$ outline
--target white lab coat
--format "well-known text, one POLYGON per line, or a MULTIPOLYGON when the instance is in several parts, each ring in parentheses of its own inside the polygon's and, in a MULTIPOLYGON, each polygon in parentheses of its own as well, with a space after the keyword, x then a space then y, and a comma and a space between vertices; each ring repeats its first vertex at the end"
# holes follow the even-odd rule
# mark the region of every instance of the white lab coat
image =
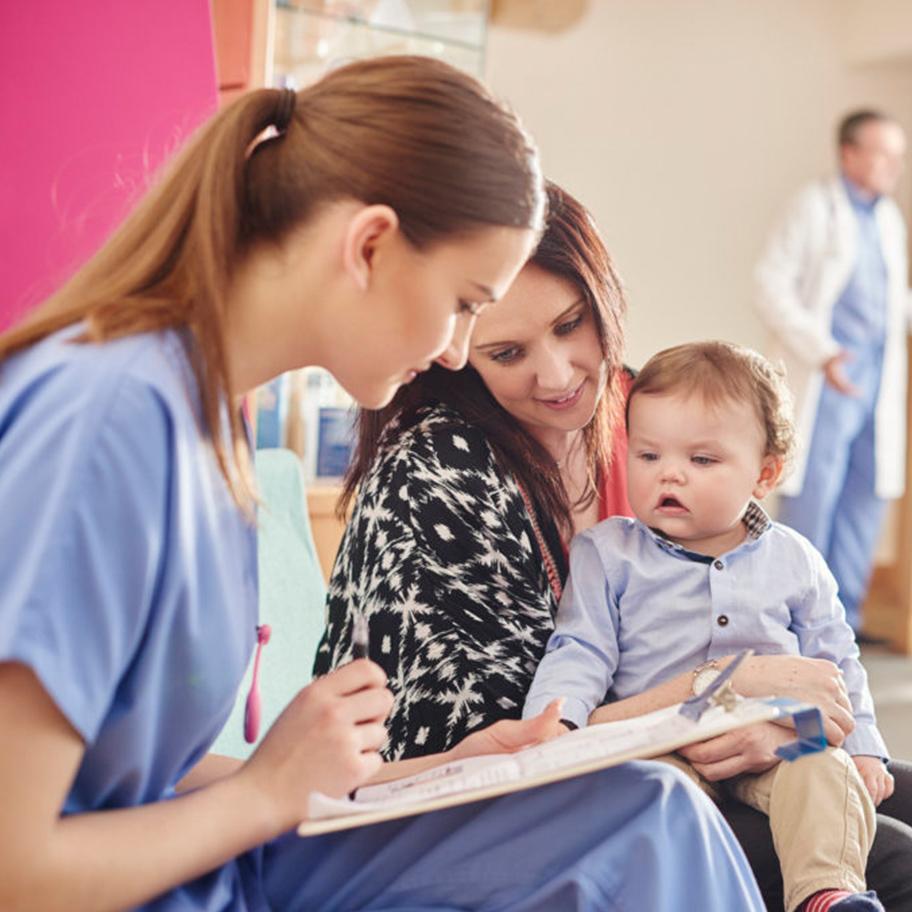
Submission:
MULTIPOLYGON (((794 399, 799 444, 792 470, 781 486, 782 494, 799 494, 805 477, 807 450, 812 434, 823 380, 822 365, 841 349, 830 333, 834 306, 847 284, 856 261, 857 223, 841 179, 813 182, 800 193, 781 224, 776 228, 756 269, 757 287, 756 310, 772 337, 770 357, 783 362, 794 399)), ((894 498, 903 494, 905 473, 906 418, 906 329, 909 317, 906 229, 898 207, 891 199, 882 198, 875 211, 887 273, 887 329, 881 385, 875 416, 876 494, 882 498, 894 498)))

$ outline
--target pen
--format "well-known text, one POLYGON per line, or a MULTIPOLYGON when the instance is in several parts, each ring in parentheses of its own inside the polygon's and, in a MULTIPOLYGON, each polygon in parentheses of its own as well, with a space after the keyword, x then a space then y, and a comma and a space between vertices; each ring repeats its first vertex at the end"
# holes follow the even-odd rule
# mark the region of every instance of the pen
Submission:
POLYGON ((353 659, 368 658, 369 636, 369 632, 367 620, 360 611, 355 616, 353 623, 352 650, 353 659))
MULTIPOLYGON (((362 612, 358 611, 355 615, 353 621, 352 644, 352 661, 368 657, 369 635, 369 630, 367 621, 362 612)), ((355 800, 357 789, 353 789, 348 796, 349 800, 355 800)))

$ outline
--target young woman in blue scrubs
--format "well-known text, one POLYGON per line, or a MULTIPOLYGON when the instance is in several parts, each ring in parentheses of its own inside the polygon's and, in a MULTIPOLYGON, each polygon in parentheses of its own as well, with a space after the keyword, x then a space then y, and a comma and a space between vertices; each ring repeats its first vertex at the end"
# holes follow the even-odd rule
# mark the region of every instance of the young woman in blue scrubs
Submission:
MULTIPOLYGON (((0 338, 0 845, 0 909, 9 910, 512 909, 761 909, 752 876, 733 838, 710 804, 671 768, 635 763, 522 794, 319 838, 294 836, 312 790, 340 796, 366 780, 413 772, 421 762, 382 766, 378 755, 391 698, 379 667, 357 659, 299 692, 247 763, 224 766, 205 754, 227 717, 256 639, 257 591, 253 485, 240 395, 286 370, 314 363, 330 369, 361 404, 375 409, 432 362, 459 369, 476 313, 503 294, 533 246, 542 222, 542 188, 534 149, 517 122, 469 78, 431 59, 385 58, 343 67, 302 92, 261 89, 215 116, 135 213, 78 275, 26 321, 0 338)), ((532 721, 500 723, 454 747, 454 755, 509 750, 551 734, 557 706, 532 721)))

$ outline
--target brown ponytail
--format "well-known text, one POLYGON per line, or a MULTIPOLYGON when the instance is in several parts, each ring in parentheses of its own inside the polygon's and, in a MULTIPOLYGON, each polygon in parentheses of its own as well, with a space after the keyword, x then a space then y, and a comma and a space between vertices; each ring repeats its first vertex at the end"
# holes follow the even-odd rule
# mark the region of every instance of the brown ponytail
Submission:
POLYGON ((228 460, 218 429, 222 404, 240 392, 231 388, 224 337, 227 294, 235 268, 253 245, 275 244, 312 215, 319 204, 343 198, 390 205, 397 212, 403 233, 417 247, 488 224, 538 229, 542 218, 543 194, 535 149, 515 117, 499 105, 472 78, 430 57, 386 57, 361 61, 336 70, 290 99, 287 90, 262 89, 250 92, 215 116, 178 156, 165 175, 97 254, 66 284, 20 324, 0 337, 0 360, 64 327, 85 320, 86 330, 79 341, 100 342, 128 335, 171 327, 186 327, 191 337, 193 366, 199 386, 205 423, 221 469, 239 505, 250 506, 252 493, 246 444, 237 411, 230 409, 235 460, 228 460), (277 124, 286 128, 274 138, 257 139, 268 126, 277 124))

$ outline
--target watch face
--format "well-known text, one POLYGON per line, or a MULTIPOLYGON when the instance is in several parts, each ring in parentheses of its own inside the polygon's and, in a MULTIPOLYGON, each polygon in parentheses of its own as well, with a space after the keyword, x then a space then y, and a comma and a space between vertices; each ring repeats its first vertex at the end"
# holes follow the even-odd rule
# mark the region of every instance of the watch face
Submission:
POLYGON ((709 667, 703 669, 698 672, 694 679, 693 686, 693 690, 695 694, 699 695, 719 676, 721 672, 718 668, 709 667))

